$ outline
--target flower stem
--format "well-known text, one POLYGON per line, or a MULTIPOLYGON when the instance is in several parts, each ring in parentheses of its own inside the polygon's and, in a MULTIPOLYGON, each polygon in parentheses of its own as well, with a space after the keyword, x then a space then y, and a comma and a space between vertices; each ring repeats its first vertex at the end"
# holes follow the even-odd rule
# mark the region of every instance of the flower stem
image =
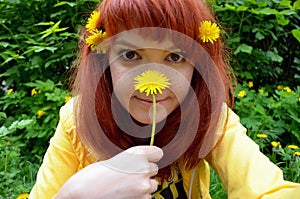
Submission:
POLYGON ((154 144, 155 129, 156 127, 156 95, 154 94, 152 94, 153 98, 153 109, 152 124, 152 130, 151 135, 150 146, 153 146, 154 144))

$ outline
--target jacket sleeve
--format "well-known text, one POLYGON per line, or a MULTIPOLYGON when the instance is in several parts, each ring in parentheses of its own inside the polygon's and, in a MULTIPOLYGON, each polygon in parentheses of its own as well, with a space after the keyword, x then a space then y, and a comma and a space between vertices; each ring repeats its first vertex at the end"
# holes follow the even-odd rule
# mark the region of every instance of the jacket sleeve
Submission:
POLYGON ((50 140, 50 144, 44 157, 43 162, 38 172, 35 185, 31 191, 29 198, 32 199, 41 199, 39 198, 47 199, 53 198, 58 191, 61 187, 72 175, 78 171, 79 162, 75 154, 71 143, 67 136, 66 131, 73 127, 70 122, 72 115, 70 117, 69 111, 73 108, 71 104, 66 104, 60 111, 60 121, 57 127, 56 131, 54 135, 50 140))
POLYGON ((242 198, 253 199, 259 198, 264 199, 295 199, 300 197, 300 184, 290 182, 283 179, 283 175, 281 170, 267 158, 264 154, 260 152, 257 144, 246 135, 246 129, 239 123, 239 117, 230 110, 229 109, 228 122, 225 129, 224 136, 208 157, 207 160, 212 167, 218 174, 224 186, 228 193, 228 198, 233 199, 238 199, 242 198))

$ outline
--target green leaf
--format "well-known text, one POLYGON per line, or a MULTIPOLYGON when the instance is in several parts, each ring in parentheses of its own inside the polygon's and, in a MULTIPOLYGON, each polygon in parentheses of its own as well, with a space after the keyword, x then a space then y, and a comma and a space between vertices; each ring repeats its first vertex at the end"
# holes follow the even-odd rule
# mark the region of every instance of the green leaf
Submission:
POLYGON ((53 25, 55 23, 51 21, 52 22, 41 22, 37 24, 34 25, 38 26, 42 26, 47 25, 45 26, 49 25, 53 25))
POLYGON ((300 9, 300 0, 296 0, 298 1, 294 2, 293 7, 294 10, 296 10, 300 9))
POLYGON ((244 11, 248 10, 248 7, 246 6, 240 5, 242 6, 238 6, 236 9, 236 11, 244 11))
POLYGON ((25 120, 15 121, 8 127, 9 132, 10 131, 15 131, 17 129, 22 129, 26 127, 34 121, 31 119, 23 119, 25 120))
POLYGON ((1 126, 3 127, 0 127, 0 138, 3 137, 7 136, 10 132, 8 130, 5 126, 1 126))
POLYGON ((260 14, 269 15, 273 15, 274 14, 275 15, 279 12, 277 10, 269 8, 264 8, 262 9, 256 9, 256 11, 260 14))
POLYGON ((298 13, 293 10, 284 10, 279 12, 279 13, 283 15, 294 15, 298 13))
POLYGON ((265 37, 261 32, 257 32, 255 35, 255 38, 259 40, 261 40, 265 38, 265 37))
POLYGON ((284 26, 289 24, 289 20, 284 17, 284 15, 280 14, 276 15, 276 16, 278 24, 284 26))
POLYGON ((271 51, 267 51, 266 56, 272 60, 272 61, 281 63, 283 60, 283 58, 279 55, 276 53, 271 51))
POLYGON ((19 70, 18 66, 14 66, 8 69, 7 70, 7 71, 1 74, 0 73, 0 77, 6 76, 10 76, 16 74, 20 73, 19 72, 19 70))
POLYGON ((67 5, 71 7, 77 6, 76 5, 76 3, 66 2, 68 1, 63 1, 61 2, 60 2, 54 5, 54 7, 58 7, 63 5, 67 5))
POLYGON ((268 5, 266 1, 260 1, 258 2, 256 1, 257 6, 260 7, 266 7, 268 5))
POLYGON ((282 0, 280 3, 280 5, 290 8, 292 8, 291 3, 291 1, 289 0, 282 0))
POLYGON ((250 54, 252 53, 253 47, 246 44, 240 44, 234 52, 235 55, 241 52, 247 53, 250 54))
POLYGON ((300 42, 300 27, 299 29, 295 29, 291 31, 294 37, 300 42))
POLYGON ((7 42, 0 42, 0 46, 5 48, 9 46, 9 43, 7 42))

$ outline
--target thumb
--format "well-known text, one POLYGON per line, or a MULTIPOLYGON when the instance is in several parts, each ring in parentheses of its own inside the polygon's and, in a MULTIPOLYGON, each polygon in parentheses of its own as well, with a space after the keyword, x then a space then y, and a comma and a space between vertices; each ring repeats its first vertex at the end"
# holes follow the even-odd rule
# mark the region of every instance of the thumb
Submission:
POLYGON ((149 167, 149 162, 155 162, 161 159, 163 155, 163 151, 159 148, 154 146, 137 146, 128 149, 105 161, 101 162, 104 165, 119 172, 130 173, 147 173, 152 172, 150 166, 149 167))
POLYGON ((156 162, 160 160, 163 156, 163 151, 159 147, 153 146, 134 146, 136 147, 132 147, 126 150, 126 152, 131 153, 136 155, 140 155, 145 156, 148 161, 151 162, 156 162))

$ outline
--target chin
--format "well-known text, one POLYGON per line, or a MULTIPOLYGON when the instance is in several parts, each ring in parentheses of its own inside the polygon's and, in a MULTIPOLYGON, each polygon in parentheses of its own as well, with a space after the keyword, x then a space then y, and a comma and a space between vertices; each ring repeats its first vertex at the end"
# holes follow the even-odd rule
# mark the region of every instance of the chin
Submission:
MULTIPOLYGON (((149 111, 150 112, 141 112, 143 111, 134 112, 130 113, 133 118, 138 122, 142 124, 152 124, 152 118, 153 112, 151 108, 149 111)), ((158 123, 166 119, 168 115, 165 109, 161 107, 157 106, 156 121, 156 123, 158 123)))

